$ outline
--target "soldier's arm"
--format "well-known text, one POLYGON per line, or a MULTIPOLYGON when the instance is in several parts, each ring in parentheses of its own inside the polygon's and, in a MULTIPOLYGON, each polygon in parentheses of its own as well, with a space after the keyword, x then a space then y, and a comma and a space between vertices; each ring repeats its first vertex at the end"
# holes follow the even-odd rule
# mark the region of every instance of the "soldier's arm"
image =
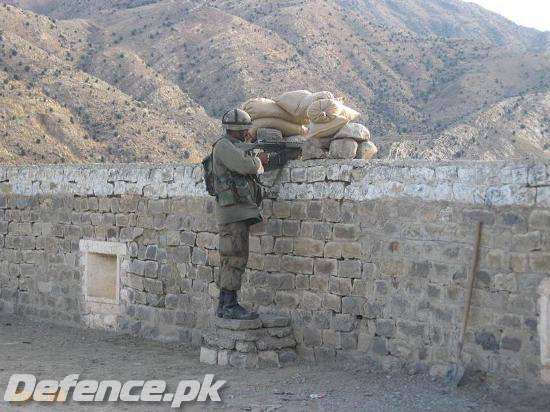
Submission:
POLYGON ((220 161, 227 169, 240 174, 247 174, 258 175, 263 173, 264 169, 259 158, 249 155, 229 142, 221 140, 215 147, 215 152, 216 160, 220 161))

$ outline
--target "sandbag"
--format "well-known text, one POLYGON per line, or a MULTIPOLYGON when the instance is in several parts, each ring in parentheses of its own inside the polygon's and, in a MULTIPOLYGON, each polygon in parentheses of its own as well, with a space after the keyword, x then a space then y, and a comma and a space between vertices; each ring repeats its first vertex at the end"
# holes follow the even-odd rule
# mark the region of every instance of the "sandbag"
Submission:
POLYGON ((331 142, 329 152, 329 157, 337 159, 351 159, 355 158, 357 153, 358 147, 358 143, 353 139, 336 139, 331 142))
POLYGON ((308 117, 307 112, 309 107, 315 102, 319 100, 334 99, 334 95, 328 91, 322 91, 320 92, 314 93, 304 98, 298 107, 298 111, 297 116, 302 117, 308 117))
POLYGON ((370 133, 367 127, 361 124, 357 123, 349 123, 343 127, 334 137, 335 139, 344 138, 352 138, 359 142, 366 141, 370 140, 370 133))
POLYGON ((283 109, 289 113, 296 117, 305 117, 305 113, 300 116, 298 115, 301 103, 308 97, 314 94, 307 90, 297 90, 284 93, 274 99, 275 103, 283 109))
POLYGON ((260 119, 256 119, 252 121, 253 125, 252 128, 256 129, 263 128, 271 128, 275 129, 280 130, 285 137, 299 135, 303 135, 307 133, 307 128, 300 124, 296 124, 282 119, 274 118, 262 118, 260 119))
POLYGON ((307 110, 307 115, 311 122, 318 123, 325 123, 339 116, 346 118, 350 121, 356 120, 360 115, 358 112, 346 106, 340 101, 336 99, 319 99, 310 104, 307 110))
POLYGON ((306 136, 311 139, 319 139, 331 137, 335 135, 338 131, 348 123, 348 119, 338 116, 328 122, 324 123, 310 123, 308 132, 306 136))
POLYGON ((299 119, 303 119, 305 124, 307 121, 307 110, 310 105, 317 100, 324 99, 333 99, 334 95, 328 91, 313 93, 307 90, 297 90, 295 91, 287 92, 274 99, 277 104, 286 111, 299 119))
POLYGON ((378 152, 378 150, 376 146, 370 141, 362 141, 364 142, 360 142, 357 152, 356 157, 358 159, 368 160, 375 156, 378 152))
POLYGON ((250 99, 245 102, 242 107, 250 116, 252 120, 263 118, 276 118, 285 120, 297 124, 301 123, 301 119, 299 119, 287 112, 271 99, 263 98, 253 98, 255 99, 250 99))

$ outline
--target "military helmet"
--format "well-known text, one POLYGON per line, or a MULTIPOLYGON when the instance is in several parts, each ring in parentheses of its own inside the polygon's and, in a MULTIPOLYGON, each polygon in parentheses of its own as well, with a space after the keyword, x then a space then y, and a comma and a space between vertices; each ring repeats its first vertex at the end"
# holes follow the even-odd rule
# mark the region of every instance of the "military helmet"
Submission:
POLYGON ((222 124, 225 130, 241 131, 250 129, 252 126, 252 122, 251 118, 248 113, 240 109, 233 109, 228 111, 223 115, 222 120, 222 124))

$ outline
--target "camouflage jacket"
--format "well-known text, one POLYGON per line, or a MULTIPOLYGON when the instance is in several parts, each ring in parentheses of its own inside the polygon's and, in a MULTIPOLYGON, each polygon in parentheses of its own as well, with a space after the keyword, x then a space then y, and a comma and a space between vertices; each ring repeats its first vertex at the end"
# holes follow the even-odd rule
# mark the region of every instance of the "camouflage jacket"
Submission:
POLYGON ((259 158, 245 152, 234 144, 240 140, 225 135, 213 146, 213 159, 214 183, 217 196, 216 215, 218 224, 226 224, 250 219, 252 223, 262 221, 261 212, 257 200, 261 189, 252 177, 263 174, 264 170, 259 158))

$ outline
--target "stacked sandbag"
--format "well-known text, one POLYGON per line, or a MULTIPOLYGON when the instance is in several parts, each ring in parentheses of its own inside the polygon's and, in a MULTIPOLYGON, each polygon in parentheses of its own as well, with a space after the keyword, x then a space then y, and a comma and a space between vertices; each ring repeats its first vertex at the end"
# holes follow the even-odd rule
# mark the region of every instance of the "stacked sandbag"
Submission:
POLYGON ((375 145, 370 140, 370 132, 364 125, 357 123, 349 123, 338 132, 335 134, 330 144, 329 155, 332 158, 356 158, 368 160, 374 156, 378 151, 375 145))
POLYGON ((284 137, 298 135, 302 135, 307 132, 307 128, 303 125, 302 120, 284 110, 273 100, 265 98, 256 98, 246 101, 243 105, 243 110, 249 114, 253 123, 253 128, 257 129, 262 128, 271 128, 280 130, 284 137))
POLYGON ((301 124, 307 124, 309 121, 307 111, 311 104, 320 99, 333 99, 334 95, 328 91, 324 91, 313 93, 307 90, 297 90, 284 93, 274 99, 275 103, 287 112, 294 116, 301 124))
POLYGON ((309 107, 307 113, 310 120, 307 137, 321 148, 329 148, 331 142, 336 134, 351 121, 356 120, 360 115, 358 112, 346 106, 339 99, 321 99, 312 103, 309 107))

